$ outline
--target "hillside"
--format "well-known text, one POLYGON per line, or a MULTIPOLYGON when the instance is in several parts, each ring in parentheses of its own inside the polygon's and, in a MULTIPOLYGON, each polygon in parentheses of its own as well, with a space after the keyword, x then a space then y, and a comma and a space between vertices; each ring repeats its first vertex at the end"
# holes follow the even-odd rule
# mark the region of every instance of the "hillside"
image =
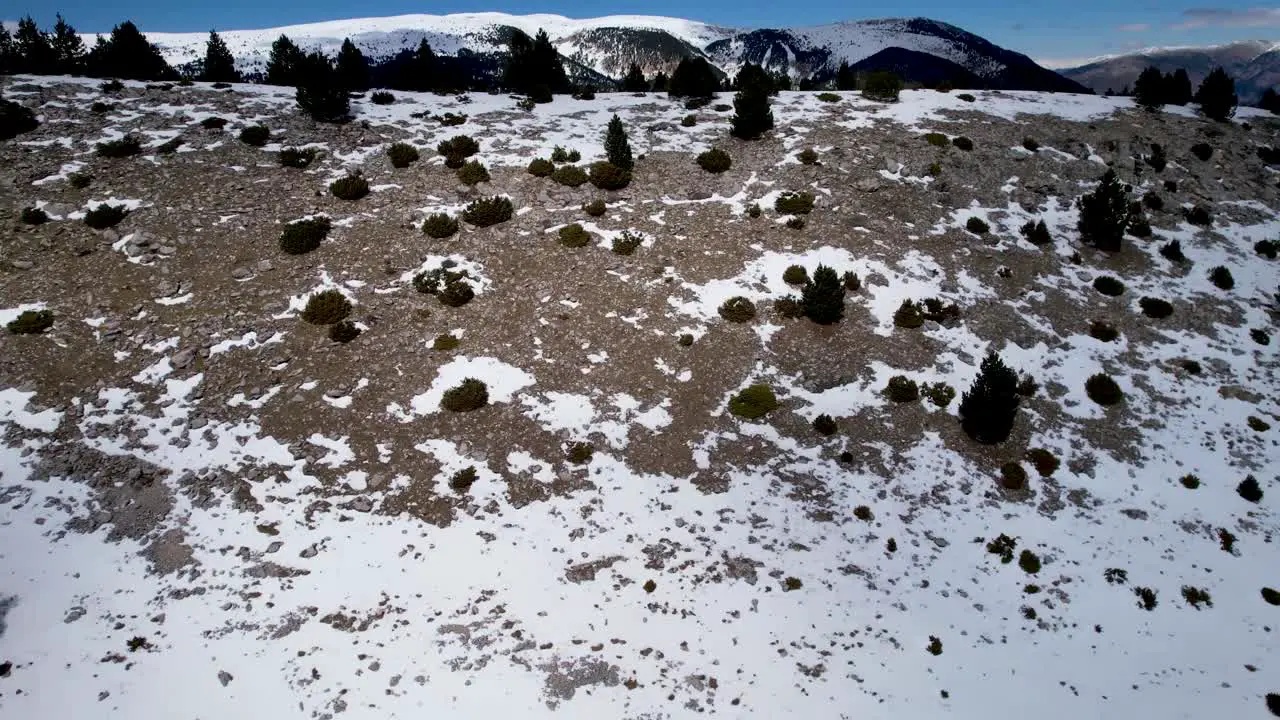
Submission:
POLYGON ((397 93, 389 105, 356 98, 353 123, 318 125, 296 110, 292 88, 128 83, 114 91, 82 78, 14 77, 2 93, 36 112, 40 125, 0 144, 0 326, 22 319, 37 333, 0 332, 0 705, 8 718, 171 717, 450 718, 922 718, 1265 717, 1274 674, 1280 445, 1277 315, 1280 168, 1263 163, 1280 140, 1280 122, 1247 108, 1230 124, 1204 122, 1188 107, 1154 115, 1125 99, 1060 93, 906 91, 895 105, 844 93, 782 92, 771 102, 777 128, 755 143, 730 138, 728 95, 693 110, 663 94, 604 93, 519 110, 512 96, 397 93), (961 426, 960 407, 989 351, 1009 365, 1018 404, 1009 438, 981 445, 961 426), (1075 203, 1112 166, 1143 220, 1112 254, 1081 243, 1075 203), (603 156, 602 131, 615 113, 627 127, 636 162, 630 185, 610 192, 576 181, 565 157, 553 179, 529 173, 530 160, 576 149, 579 169, 603 156), (490 178, 473 186, 445 165, 439 143, 469 135, 490 178), (842 316, 828 325, 797 316, 792 296, 808 299, 842 316), (732 158, 724 173, 704 172, 694 157, 715 146, 732 158), (358 172, 369 194, 340 200, 331 183, 358 172), (411 143, 419 159, 395 168, 391 143, 411 143))
MULTIPOLYGON (((220 31, 243 73, 263 73, 272 42, 284 33, 304 48, 319 48, 333 55, 347 36, 371 59, 384 60, 427 39, 436 52, 452 56, 462 51, 484 55, 503 53, 512 27, 532 35, 545 29, 562 56, 606 77, 621 78, 632 63, 636 63, 650 76, 660 71, 670 73, 683 57, 704 56, 731 77, 748 60, 797 77, 814 75, 829 79, 843 61, 853 65, 892 47, 925 54, 956 63, 991 88, 1084 92, 1083 87, 1035 64, 1030 58, 1001 48, 953 26, 921 18, 854 21, 804 28, 782 29, 740 29, 720 27, 676 18, 641 16, 609 16, 582 20, 553 15, 512 15, 497 13, 414 15, 334 21, 258 30, 220 31)), ((196 33, 147 33, 162 50, 168 63, 176 67, 202 60, 208 33, 196 33)), ((899 66, 908 81, 916 81, 914 65, 899 66)), ((936 74, 936 64, 930 63, 921 76, 936 74)))
POLYGON ((1155 48, 1135 53, 1110 57, 1074 68, 1059 69, 1059 73, 1100 93, 1110 89, 1116 92, 1132 85, 1140 73, 1148 66, 1155 66, 1163 72, 1172 72, 1180 68, 1185 69, 1196 87, 1215 67, 1223 67, 1235 80, 1241 101, 1248 104, 1256 103, 1266 89, 1280 87, 1280 45, 1269 41, 1248 41, 1208 47, 1155 48))

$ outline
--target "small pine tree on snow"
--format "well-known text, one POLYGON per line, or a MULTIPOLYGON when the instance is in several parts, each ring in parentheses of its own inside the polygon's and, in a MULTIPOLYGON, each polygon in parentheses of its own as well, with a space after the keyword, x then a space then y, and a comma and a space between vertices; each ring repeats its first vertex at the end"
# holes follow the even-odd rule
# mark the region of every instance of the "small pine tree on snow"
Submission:
POLYGON ((335 77, 339 85, 347 91, 362 91, 368 89, 369 83, 369 69, 368 62, 364 55, 347 37, 343 42, 336 59, 335 77))
POLYGON ((837 90, 846 91, 857 90, 857 78, 856 74, 850 67, 847 62, 842 61, 837 71, 835 83, 837 90))
POLYGON ((963 394, 959 410, 962 427, 971 438, 982 444, 997 444, 1007 439, 1015 421, 1019 402, 1017 373, 1004 364, 1001 358, 993 351, 988 354, 981 364, 980 371, 969 391, 963 394))
POLYGON ((48 35, 39 28, 31 17, 27 16, 19 20, 17 29, 14 35, 14 42, 20 58, 20 68, 25 72, 36 74, 50 74, 57 72, 55 55, 48 35))
POLYGON ((1165 76, 1165 104, 1185 106, 1193 99, 1191 82, 1185 69, 1180 68, 1165 76))
POLYGON ((114 27, 107 39, 100 36, 88 59, 89 73, 94 76, 148 81, 175 79, 177 75, 164 59, 157 47, 146 38, 131 21, 126 21, 114 27))
POLYGON ((604 147, 608 161, 617 167, 626 170, 631 170, 634 165, 633 158, 626 131, 620 118, 615 114, 609 122, 605 136, 604 147))
POLYGON ((649 84, 645 79, 642 71, 638 64, 633 63, 629 68, 627 73, 623 80, 622 87, 623 91, 628 92, 644 92, 649 90, 649 84))
POLYGON ((802 290, 801 303, 806 317, 818 324, 826 325, 838 322, 843 316, 845 289, 844 284, 833 269, 824 265, 819 265, 813 274, 806 282, 802 290))
POLYGON ((1219 67, 1214 70, 1204 79, 1196 93, 1194 99, 1200 106, 1200 111, 1204 116, 1217 121, 1225 121, 1234 115, 1238 104, 1238 97, 1235 91, 1234 80, 1227 74, 1223 68, 1219 67))
POLYGON ((734 103, 735 113, 731 121, 731 135, 746 140, 758 139, 764 132, 772 129, 774 125, 773 115, 769 107, 768 95, 764 88, 754 85, 750 85, 735 95, 734 103))
POLYGON ((306 56, 288 36, 282 34, 278 39, 273 42, 266 67, 266 83, 271 85, 288 86, 294 86, 298 84, 300 70, 306 56))
POLYGON ((207 44, 203 68, 200 79, 207 82, 239 82, 242 78, 235 68, 233 56, 228 48, 216 31, 211 31, 207 44))
POLYGON ((56 70, 60 74, 78 74, 84 71, 87 51, 81 38, 74 28, 58 12, 50 43, 56 70))
POLYGON ((1134 85, 1134 99, 1136 104, 1149 110, 1158 110, 1166 103, 1167 89, 1165 76, 1155 67, 1150 66, 1142 71, 1134 85))
POLYGON ((317 51, 305 56, 298 70, 296 96, 297 104, 315 120, 321 122, 345 122, 349 117, 349 100, 346 91, 339 83, 333 66, 327 57, 317 51))
POLYGON ((1103 176, 1099 185, 1093 192, 1083 195, 1077 202, 1079 217, 1077 226, 1083 241, 1101 250, 1115 252, 1120 250, 1122 238, 1128 226, 1130 217, 1127 194, 1113 170, 1109 169, 1103 176))

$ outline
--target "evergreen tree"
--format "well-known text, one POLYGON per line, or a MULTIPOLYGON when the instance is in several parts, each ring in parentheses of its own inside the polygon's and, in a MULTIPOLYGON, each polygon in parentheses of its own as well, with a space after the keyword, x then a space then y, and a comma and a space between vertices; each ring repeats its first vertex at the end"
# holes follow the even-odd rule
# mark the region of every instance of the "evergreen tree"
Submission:
POLYGON ((518 29, 514 29, 508 43, 508 55, 502 79, 502 86, 508 90, 514 92, 527 94, 534 83, 532 63, 533 41, 527 34, 518 29))
POLYGON ((0 75, 6 75, 18 72, 19 58, 14 40, 6 27, 0 22, 0 75))
POLYGON ((857 79, 856 75, 847 62, 842 61, 836 73, 836 89, 843 91, 851 91, 857 89, 857 79))
POLYGON ((1280 114, 1280 97, 1273 88, 1267 88, 1263 93, 1260 100, 1259 107, 1274 114, 1280 114))
POLYGON ((1078 199, 1079 218, 1077 226, 1083 241, 1101 250, 1115 252, 1120 251, 1122 238, 1128 226, 1130 217, 1127 195, 1114 170, 1108 169, 1103 176, 1099 185, 1092 193, 1085 194, 1078 199))
POLYGON ((659 71, 654 77, 651 88, 654 92, 665 92, 668 90, 669 78, 665 72, 659 71))
POLYGON ((843 317, 845 290, 844 284, 832 268, 820 264, 811 277, 806 282, 802 290, 801 303, 805 316, 816 323, 824 325, 836 323, 843 317))
POLYGON ((20 20, 14 38, 20 59, 20 67, 23 72, 38 74, 51 74, 57 72, 55 56, 47 34, 40 30, 32 18, 28 16, 20 20))
POLYGON ((775 95, 780 91, 784 90, 789 91, 792 89, 792 81, 790 75, 783 71, 779 71, 772 74, 771 80, 772 88, 771 94, 775 95))
POLYGON ((266 83, 271 85, 290 86, 297 86, 300 67, 305 59, 305 55, 288 36, 282 34, 278 39, 273 42, 266 67, 266 83))
POLYGON ((1185 69, 1180 68, 1166 76, 1165 104, 1184 106, 1193 100, 1191 82, 1185 69))
POLYGON ((634 163, 626 131, 620 118, 615 113, 608 125, 604 142, 604 147, 608 162, 619 168, 630 171, 633 167, 634 163))
POLYGON ((994 444, 1002 442, 1008 438, 1014 424, 1020 399, 1017 391, 1018 379, 1016 372, 1006 366, 1000 357, 992 350, 981 363, 979 374, 968 392, 963 393, 959 411, 962 427, 973 440, 983 444, 994 444))
POLYGON ((1194 99, 1200 106, 1200 112, 1208 118, 1219 121, 1225 121, 1235 114, 1238 102, 1234 81, 1223 68, 1219 67, 1214 70, 1204 79, 1196 93, 1194 99))
POLYGON ((199 79, 209 82, 241 82, 240 73, 235 69, 233 56, 224 42, 216 31, 211 31, 207 44, 206 53, 203 65, 203 71, 199 79))
POLYGON ((321 53, 317 51, 304 56, 297 69, 297 80, 296 99, 299 106, 318 122, 344 122, 349 119, 349 99, 346 91, 340 84, 335 70, 330 60, 321 53))
POLYGON ((58 13, 56 17, 56 21, 50 43, 57 72, 61 74, 78 74, 84 71, 87 53, 83 42, 76 30, 58 13))
POLYGON ((348 91, 362 91, 369 88, 369 69, 368 62, 361 51, 346 37, 339 51, 336 60, 336 80, 341 87, 348 91))
POLYGON ((749 84, 743 89, 738 91, 734 99, 735 114, 731 121, 731 135, 746 140, 757 139, 765 132, 773 128, 774 120, 769 106, 768 95, 765 89, 758 85, 749 84))
POLYGON ((1154 111, 1159 110, 1167 101, 1169 86, 1164 75, 1155 66, 1148 66, 1139 76, 1134 86, 1134 99, 1136 104, 1149 110, 1154 111))
POLYGON ((508 57, 502 80, 503 87, 522 94, 544 97, 552 93, 566 94, 571 88, 559 55, 544 30, 539 30, 536 37, 531 39, 528 35, 518 29, 513 32, 508 44, 508 57))
POLYGON ((672 74, 668 83, 668 92, 671 97, 710 97, 720 90, 720 82, 711 66, 705 58, 699 57, 682 59, 672 74))
POLYGON ((759 65, 748 62, 744 64, 735 77, 733 83, 733 89, 739 91, 750 90, 757 90, 765 94, 776 94, 776 90, 773 77, 759 65))
POLYGON ((425 37, 420 42, 418 48, 414 50, 400 67, 396 77, 394 87, 402 90, 422 92, 437 89, 437 58, 425 37))
POLYGON ((149 42, 131 21, 126 21, 112 28, 109 38, 100 38, 88 58, 89 73, 96 76, 149 81, 177 78, 177 74, 169 66, 155 46, 149 42))
POLYGON ((552 44, 545 30, 540 29, 534 39, 532 50, 532 60, 534 64, 536 84, 548 86, 552 93, 561 94, 570 92, 571 86, 558 52, 552 44))
POLYGON ((632 63, 623 81, 622 87, 623 91, 630 92, 644 92, 649 89, 649 85, 645 79, 642 71, 638 64, 632 63))

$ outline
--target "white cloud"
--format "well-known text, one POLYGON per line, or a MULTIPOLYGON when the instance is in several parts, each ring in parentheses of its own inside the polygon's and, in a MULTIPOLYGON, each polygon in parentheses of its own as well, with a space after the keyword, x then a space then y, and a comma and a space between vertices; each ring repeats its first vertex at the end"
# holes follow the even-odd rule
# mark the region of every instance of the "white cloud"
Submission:
POLYGON ((1129 24, 1124 24, 1117 27, 1117 30, 1124 32, 1145 32, 1151 29, 1151 25, 1147 23, 1131 23, 1129 24))
POLYGON ((1192 8, 1183 12, 1183 22, 1175 24, 1171 28, 1178 30, 1184 30, 1211 27, 1280 27, 1280 8, 1192 8))

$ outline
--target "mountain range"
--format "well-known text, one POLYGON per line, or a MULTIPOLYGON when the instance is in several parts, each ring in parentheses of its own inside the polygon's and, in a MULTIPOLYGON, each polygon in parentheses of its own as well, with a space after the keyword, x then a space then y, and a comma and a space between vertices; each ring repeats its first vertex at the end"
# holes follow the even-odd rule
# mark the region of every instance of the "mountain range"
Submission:
POLYGON ((1195 86, 1214 68, 1223 67, 1234 79, 1242 103, 1251 104, 1256 103, 1265 89, 1280 86, 1280 44, 1272 41, 1241 41, 1217 46, 1152 48, 1128 54, 1105 57, 1077 67, 1060 69, 1059 73, 1098 92, 1112 91, 1118 92, 1132 85, 1141 71, 1149 66, 1154 66, 1163 72, 1170 72, 1180 68, 1185 69, 1195 86))
MULTIPOLYGON (((822 81, 832 78, 843 61, 857 70, 893 69, 907 81, 930 84, 945 81, 960 87, 1088 92, 1083 86, 1041 66, 1024 55, 1000 47, 955 26, 923 18, 862 20, 791 29, 754 29, 732 28, 675 18, 625 15, 583 19, 544 14, 475 13, 443 15, 422 14, 331 21, 265 29, 221 32, 241 71, 250 76, 263 72, 272 42, 284 33, 301 47, 335 54, 345 37, 351 39, 373 62, 388 59, 426 39, 437 54, 467 58, 477 73, 493 73, 515 28, 532 35, 545 29, 574 78, 606 87, 636 62, 648 76, 660 71, 670 73, 682 58, 703 57, 730 77, 746 62, 758 63, 772 71, 822 81)), ((202 33, 147 33, 171 65, 182 68, 202 60, 208 34, 202 33)))

